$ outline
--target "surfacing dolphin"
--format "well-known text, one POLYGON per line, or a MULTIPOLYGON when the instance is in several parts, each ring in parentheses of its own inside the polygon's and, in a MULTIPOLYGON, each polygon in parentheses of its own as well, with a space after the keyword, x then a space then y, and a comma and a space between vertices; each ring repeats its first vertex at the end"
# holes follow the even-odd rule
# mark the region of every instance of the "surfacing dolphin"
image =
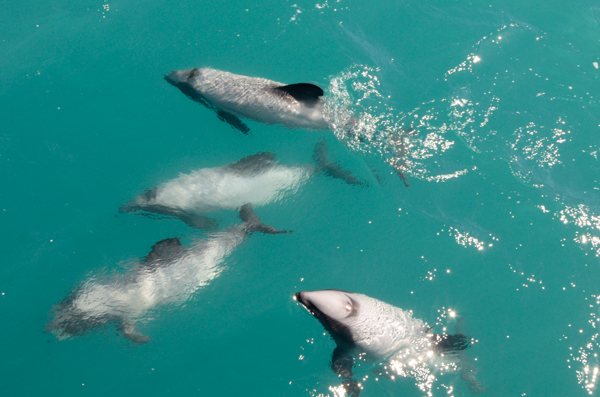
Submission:
POLYGON ((322 113, 323 103, 321 99, 324 93, 320 87, 307 83, 301 83, 288 85, 262 78, 255 78, 209 68, 193 69, 188 70, 174 71, 165 76, 165 80, 179 89, 189 98, 202 104, 215 112, 220 119, 246 134, 250 131, 249 127, 239 119, 241 117, 268 124, 281 124, 288 128, 301 128, 319 130, 331 128, 322 113))
POLYGON ((319 171, 330 177, 344 180, 347 184, 358 185, 364 184, 336 162, 328 160, 325 140, 316 145, 313 158, 318 168, 310 166, 287 166, 278 164, 273 153, 260 153, 243 158, 236 162, 220 167, 200 169, 165 182, 148 190, 120 208, 120 212, 131 212, 142 211, 176 217, 193 227, 210 230, 218 227, 218 221, 204 215, 222 209, 237 210, 247 202, 256 207, 276 201, 296 192, 307 180, 310 176, 319 171))
POLYGON ((239 213, 243 223, 218 233, 207 239, 200 239, 188 248, 182 246, 178 238, 163 239, 154 245, 150 253, 127 273, 113 276, 104 280, 94 277, 83 283, 52 309, 52 318, 46 325, 45 332, 54 334, 60 339, 84 335, 92 331, 104 328, 113 323, 124 337, 136 343, 147 343, 150 339, 138 330, 136 323, 144 318, 152 310, 163 305, 180 305, 188 301, 197 290, 207 285, 224 271, 223 262, 237 246, 244 242, 249 234, 256 232, 271 234, 288 233, 288 231, 280 231, 262 223, 254 213, 250 205, 243 205, 239 213))
MULTIPOLYGON (((353 377, 353 367, 358 361, 379 363, 388 362, 381 374, 395 376, 421 376, 431 374, 431 367, 451 372, 459 367, 461 359, 459 353, 470 345, 470 338, 463 334, 441 335, 433 333, 423 321, 412 317, 412 311, 406 311, 365 295, 337 290, 299 291, 294 297, 318 319, 336 343, 331 362, 331 367, 343 380, 343 386, 348 396, 359 396, 361 387, 353 377)), ((473 373, 471 378, 462 377, 468 381, 477 382, 473 373)))

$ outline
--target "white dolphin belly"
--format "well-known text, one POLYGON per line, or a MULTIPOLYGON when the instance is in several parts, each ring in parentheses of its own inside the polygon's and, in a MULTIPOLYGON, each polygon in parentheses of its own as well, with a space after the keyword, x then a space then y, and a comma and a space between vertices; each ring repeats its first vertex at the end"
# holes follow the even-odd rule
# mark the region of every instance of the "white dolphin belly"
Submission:
POLYGON ((143 317, 150 310, 158 306, 169 304, 180 304, 186 301, 200 288, 205 286, 221 274, 224 269, 222 263, 237 245, 243 242, 245 235, 241 229, 237 228, 230 231, 220 233, 217 237, 202 241, 185 252, 185 254, 166 266, 160 266, 150 269, 140 269, 133 278, 124 275, 111 282, 103 283, 87 283, 79 293, 74 302, 74 308, 92 317, 103 318, 119 317, 134 321, 143 317))
POLYGON ((111 322, 128 339, 136 343, 147 343, 150 339, 138 331, 136 325, 137 320, 148 318, 148 313, 158 307, 170 304, 183 304, 189 300, 197 290, 207 285, 223 272, 225 260, 238 245, 245 241, 249 234, 256 233, 274 234, 289 233, 264 224, 254 212, 250 204, 246 204, 241 207, 239 215, 243 223, 222 232, 214 233, 207 239, 200 239, 190 248, 184 248, 178 238, 169 238, 156 242, 147 256, 135 264, 129 272, 108 277, 92 277, 77 288, 53 308, 53 318, 47 323, 45 331, 54 333, 60 339, 83 335, 91 331, 102 328, 111 322))
POLYGON ((260 206, 279 200, 285 193, 293 193, 305 182, 309 175, 308 171, 304 168, 278 166, 258 174, 244 175, 228 172, 222 168, 200 170, 184 175, 158 186, 155 201, 149 203, 201 213, 213 212, 219 209, 237 209, 246 203, 251 203, 255 206, 260 206))
MULTIPOLYGON (((464 361, 464 350, 470 345, 470 338, 463 334, 439 335, 432 332, 422 320, 413 318, 412 313, 365 295, 332 289, 333 290, 304 291, 298 292, 295 297, 321 322, 335 341, 337 346, 332 355, 331 368, 344 380, 342 385, 348 395, 357 396, 361 390, 357 380, 353 378, 353 368, 362 362, 379 365, 380 373, 391 376, 415 377, 421 386, 435 379, 434 372, 454 372, 459 370, 464 361)), ((472 391, 483 389, 472 372, 465 379, 472 391)))

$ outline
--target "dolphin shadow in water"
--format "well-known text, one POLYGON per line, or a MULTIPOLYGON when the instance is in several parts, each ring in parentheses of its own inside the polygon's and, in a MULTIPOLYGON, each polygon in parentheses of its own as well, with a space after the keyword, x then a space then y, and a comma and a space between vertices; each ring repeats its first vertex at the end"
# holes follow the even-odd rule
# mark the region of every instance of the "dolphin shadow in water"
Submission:
POLYGON ((45 332, 55 334, 59 340, 82 335, 113 325, 126 338, 135 343, 141 344, 149 342, 149 337, 139 332, 137 323, 145 318, 148 312, 164 305, 181 305, 186 303, 197 290, 205 286, 221 274, 224 269, 223 262, 236 247, 244 242, 250 234, 258 232, 268 234, 290 233, 292 231, 281 231, 262 223, 249 204, 242 206, 239 215, 242 220, 242 224, 214 234, 209 239, 199 239, 189 247, 183 247, 178 238, 164 239, 155 244, 149 254, 133 266, 130 272, 111 276, 105 279, 94 277, 84 282, 52 309, 50 321, 46 324, 45 332))

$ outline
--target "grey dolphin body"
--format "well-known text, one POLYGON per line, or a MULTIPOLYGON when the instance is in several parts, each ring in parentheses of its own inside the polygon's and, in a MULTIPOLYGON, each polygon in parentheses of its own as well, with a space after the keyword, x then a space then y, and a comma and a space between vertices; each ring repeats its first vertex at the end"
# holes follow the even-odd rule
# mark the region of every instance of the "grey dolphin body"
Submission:
POLYGON ((362 360, 395 362, 397 367, 404 368, 407 373, 413 362, 424 365, 443 356, 451 360, 453 355, 469 346, 471 340, 463 334, 447 335, 434 334, 423 321, 412 317, 412 312, 406 311, 365 295, 337 290, 322 290, 318 291, 304 291, 296 294, 295 298, 315 316, 330 334, 336 343, 332 358, 332 369, 345 380, 343 384, 348 396, 358 396, 360 392, 358 382, 352 378, 355 360, 362 360))
POLYGON ((239 117, 245 118, 268 124, 281 124, 289 128, 302 128, 318 130, 329 129, 329 125, 322 112, 324 103, 321 99, 324 91, 316 85, 305 83, 288 85, 262 78, 255 78, 231 73, 210 68, 193 69, 189 70, 173 71, 165 76, 165 80, 178 88, 191 99, 196 101, 216 112, 218 117, 235 128, 245 133, 249 133, 249 127, 241 121, 239 117))
POLYGON ((294 193, 317 171, 333 178, 341 179, 352 185, 360 185, 364 184, 334 161, 329 160, 327 154, 327 146, 323 140, 316 145, 313 158, 317 166, 287 166, 278 164, 273 153, 260 153, 245 157, 238 161, 219 167, 196 170, 160 184, 148 190, 120 208, 120 212, 144 211, 178 218, 192 227, 209 230, 218 228, 218 221, 204 215, 222 209, 238 210, 244 203, 249 203, 256 207, 280 200, 290 194, 294 193))
POLYGON ((120 208, 120 212, 143 211, 176 217, 193 227, 204 229, 216 229, 218 225, 217 221, 204 215, 221 209, 239 210, 244 204, 249 203, 256 207, 278 200, 298 190, 312 173, 312 169, 302 166, 287 166, 278 164, 272 153, 259 153, 243 158, 236 162, 219 167, 199 169, 170 180, 155 186, 120 208))
POLYGON ((127 273, 112 276, 105 279, 94 277, 83 283, 52 309, 52 320, 47 323, 45 331, 54 334, 60 339, 84 335, 95 330, 104 328, 113 323, 127 339, 137 343, 147 343, 149 338, 138 331, 136 323, 157 307, 170 304, 174 305, 185 304, 197 290, 205 286, 221 274, 224 269, 223 262, 236 247, 245 241, 248 235, 254 232, 273 234, 284 233, 262 223, 249 205, 244 205, 239 213, 244 223, 219 233, 215 233, 211 238, 198 240, 189 248, 183 247, 177 238, 165 239, 155 244, 150 253, 127 273))

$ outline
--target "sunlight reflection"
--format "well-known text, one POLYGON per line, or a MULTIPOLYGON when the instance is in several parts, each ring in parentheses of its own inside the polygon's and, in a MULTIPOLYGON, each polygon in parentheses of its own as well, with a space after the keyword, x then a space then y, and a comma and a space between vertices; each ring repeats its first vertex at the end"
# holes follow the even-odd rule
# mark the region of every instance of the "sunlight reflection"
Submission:
POLYGON ((600 237, 591 233, 597 233, 600 228, 600 216, 593 215, 590 208, 582 203, 576 206, 565 205, 564 209, 557 212, 553 215, 566 225, 571 223, 584 231, 576 231, 574 241, 583 245, 589 245, 591 250, 595 251, 596 256, 600 258, 600 237))
MULTIPOLYGON (((461 232, 457 229, 451 226, 448 229, 449 236, 453 236, 457 243, 465 247, 472 246, 476 248, 481 251, 486 247, 486 243, 474 237, 470 236, 468 232, 461 232)), ((490 248, 493 244, 487 244, 490 248)), ((496 240, 495 238, 492 239, 496 240)), ((441 231, 444 232, 444 230, 441 231)))
MULTIPOLYGON (((600 371, 600 364, 598 358, 598 353, 593 351, 599 348, 600 333, 596 331, 600 323, 600 319, 598 315, 597 308, 600 304, 600 295, 591 295, 595 303, 589 305, 593 310, 589 313, 590 317, 588 323, 591 329, 587 330, 580 329, 578 333, 590 332, 591 334, 585 346, 580 346, 575 354, 573 347, 569 347, 571 358, 568 363, 574 362, 578 363, 582 366, 575 370, 578 383, 591 395, 595 390, 598 380, 598 375, 600 371)), ((564 340, 569 340, 568 336, 563 335, 564 340)), ((567 367, 571 368, 570 363, 567 367)))

